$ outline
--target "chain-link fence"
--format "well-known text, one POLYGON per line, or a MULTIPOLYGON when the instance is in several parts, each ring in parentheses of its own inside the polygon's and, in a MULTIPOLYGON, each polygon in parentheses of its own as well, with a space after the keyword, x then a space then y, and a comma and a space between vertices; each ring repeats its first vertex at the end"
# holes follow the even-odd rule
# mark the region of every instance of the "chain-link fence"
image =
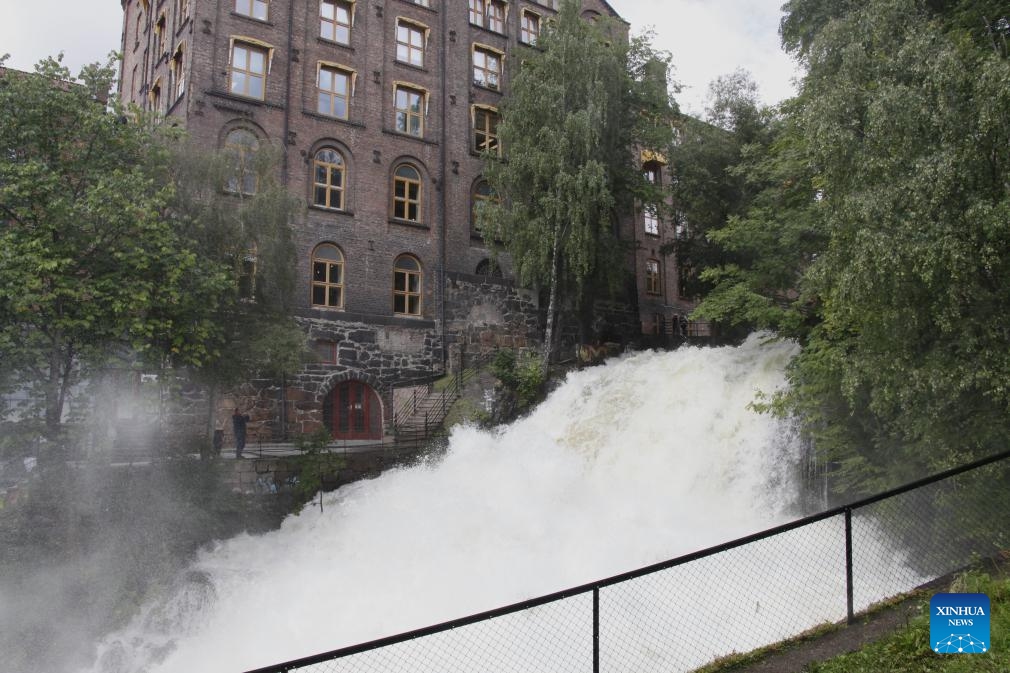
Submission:
POLYGON ((1010 451, 884 493, 731 542, 616 577, 459 620, 250 672, 255 673, 306 672, 401 673, 574 672, 635 673, 689 671, 732 652, 742 652, 797 635, 817 625, 848 619, 876 602, 905 592, 1010 547, 1010 451))

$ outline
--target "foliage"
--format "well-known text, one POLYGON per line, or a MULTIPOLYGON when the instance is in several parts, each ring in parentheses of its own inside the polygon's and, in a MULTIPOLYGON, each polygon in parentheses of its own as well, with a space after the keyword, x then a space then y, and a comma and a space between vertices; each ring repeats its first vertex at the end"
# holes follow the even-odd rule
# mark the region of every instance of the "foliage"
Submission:
POLYGON ((595 284, 616 287, 623 279, 619 274, 622 249, 615 231, 616 214, 629 208, 634 198, 658 201, 635 162, 633 147, 667 148, 671 137, 671 110, 666 81, 666 59, 653 51, 644 37, 626 41, 615 23, 604 21, 596 24, 581 19, 579 2, 564 0, 556 20, 544 27, 535 50, 523 50, 501 110, 502 118, 498 131, 507 156, 503 161, 488 155, 484 174, 500 202, 489 201, 478 213, 478 224, 486 239, 502 241, 521 283, 542 285, 549 291, 543 358, 544 369, 554 345, 555 323, 561 301, 584 305, 587 289, 595 284))
POLYGON ((0 284, 7 290, 0 298, 0 359, 5 379, 29 387, 45 401, 44 418, 51 437, 59 427, 66 400, 73 386, 90 372, 127 351, 153 361, 166 354, 180 364, 201 365, 208 357, 205 342, 218 331, 205 306, 212 305, 229 279, 219 266, 205 265, 192 245, 164 215, 173 197, 164 145, 150 129, 108 112, 93 94, 111 83, 112 67, 87 69, 81 84, 72 81, 67 70, 51 59, 40 63, 34 75, 7 71, 0 79, 0 152, 10 159, 0 164, 0 284), (151 346, 155 343, 169 348, 167 354, 151 346))
POLYGON ((538 359, 531 352, 524 352, 517 356, 515 351, 506 349, 497 351, 489 366, 491 373, 501 382, 503 387, 515 397, 517 409, 523 409, 534 403, 542 394, 546 379, 545 375, 538 359))
MULTIPOLYGON (((331 441, 330 433, 323 427, 315 432, 301 435, 295 438, 295 445, 301 453, 297 460, 298 470, 298 480, 294 491, 301 502, 308 502, 323 488, 326 483, 335 480, 340 469, 344 467, 345 462, 343 458, 329 453, 327 449, 331 441)), ((323 508, 323 501, 320 493, 319 504, 321 512, 323 508)))
POLYGON ((906 627, 883 639, 854 652, 817 664, 811 664, 810 670, 815 673, 838 673, 856 671, 897 671, 941 673, 964 673, 980 671, 1005 671, 1006 653, 1010 640, 1010 580, 992 578, 987 574, 976 571, 959 577, 950 588, 950 592, 967 593, 984 593, 989 596, 992 608, 990 628, 991 650, 984 654, 962 655, 939 655, 932 653, 929 646, 930 618, 927 601, 922 604, 923 609, 906 627))
MULTIPOLYGON (((786 402, 810 421, 824 420, 819 444, 845 463, 883 470, 894 479, 902 479, 1007 447, 1010 364, 1006 318, 1010 307, 1010 195, 1010 62, 988 37, 965 26, 985 26, 994 19, 985 3, 933 3, 910 0, 875 0, 850 11, 842 11, 801 39, 809 68, 795 114, 823 198, 817 213, 829 241, 802 279, 804 292, 819 299, 820 323, 792 369, 793 391, 786 402), (862 436, 862 445, 832 441, 840 426, 846 440, 862 436)), ((818 3, 790 2, 797 13, 818 3)))
POLYGON ((257 158, 262 187, 252 198, 241 198, 221 191, 234 159, 192 147, 177 130, 111 104, 111 110, 97 100, 113 80, 113 65, 85 67, 78 82, 54 59, 40 63, 34 75, 9 71, 0 77, 0 151, 11 159, 0 164, 0 284, 9 291, 0 296, 0 383, 23 390, 42 402, 46 436, 52 441, 59 436, 68 398, 107 367, 201 369, 204 380, 232 384, 258 370, 270 376, 298 367, 305 340, 287 314, 287 298, 293 283, 293 250, 287 225, 293 202, 276 180, 270 180, 270 157, 257 158), (255 262, 255 285, 243 291, 251 260, 255 262))

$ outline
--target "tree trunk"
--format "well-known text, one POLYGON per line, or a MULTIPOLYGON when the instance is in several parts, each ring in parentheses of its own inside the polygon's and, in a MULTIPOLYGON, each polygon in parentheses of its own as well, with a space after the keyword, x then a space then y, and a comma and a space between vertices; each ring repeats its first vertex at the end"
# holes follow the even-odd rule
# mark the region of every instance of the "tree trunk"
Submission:
POLYGON ((555 331, 555 326, 557 319, 558 305, 558 291, 560 258, 560 230, 555 230, 552 248, 551 274, 544 340, 541 355, 541 367, 545 381, 547 376, 550 358, 554 351, 555 331))

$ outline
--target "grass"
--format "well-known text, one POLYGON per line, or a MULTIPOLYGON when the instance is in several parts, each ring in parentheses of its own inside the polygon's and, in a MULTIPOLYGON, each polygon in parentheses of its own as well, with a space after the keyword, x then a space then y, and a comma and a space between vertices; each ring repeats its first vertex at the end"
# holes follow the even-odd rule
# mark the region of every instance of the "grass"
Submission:
POLYGON ((930 648, 930 623, 927 599, 920 604, 919 614, 904 628, 857 651, 809 666, 810 673, 877 673, 883 671, 899 673, 1010 673, 1010 578, 994 579, 989 574, 975 571, 960 576, 948 590, 953 593, 983 593, 989 596, 992 606, 990 632, 991 650, 984 654, 958 655, 942 655, 933 653, 930 648))

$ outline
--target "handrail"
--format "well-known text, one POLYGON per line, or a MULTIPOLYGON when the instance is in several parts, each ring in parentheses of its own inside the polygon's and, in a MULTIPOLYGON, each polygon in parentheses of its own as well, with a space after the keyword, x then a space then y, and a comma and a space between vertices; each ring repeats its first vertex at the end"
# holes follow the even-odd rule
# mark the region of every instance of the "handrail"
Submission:
MULTIPOLYGON (((853 511, 895 496, 1010 458, 1009 450, 908 483, 886 491, 733 540, 617 575, 468 616, 413 630, 267 667, 252 670, 246 673, 286 673, 291 670, 452 630, 592 592, 596 594, 600 589, 711 556, 837 516, 851 517, 853 511)), ((849 616, 851 620, 851 601, 849 601, 849 616)), ((598 608, 594 599, 594 610, 598 608)), ((594 612, 594 620, 599 617, 594 612)))

